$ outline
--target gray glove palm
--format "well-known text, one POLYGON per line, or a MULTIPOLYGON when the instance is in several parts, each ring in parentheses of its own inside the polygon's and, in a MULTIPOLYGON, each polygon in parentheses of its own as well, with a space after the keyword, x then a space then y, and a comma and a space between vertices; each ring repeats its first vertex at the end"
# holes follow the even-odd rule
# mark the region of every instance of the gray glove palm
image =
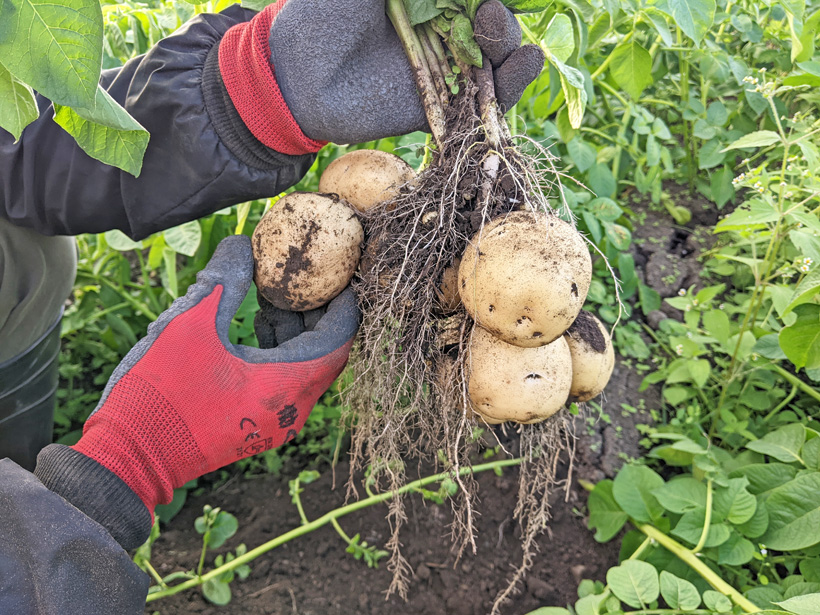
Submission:
MULTIPOLYGON (((290 0, 274 18, 270 35, 271 60, 281 92, 295 119, 306 135, 313 139, 338 143, 356 143, 427 129, 427 123, 410 67, 399 39, 386 14, 384 0, 290 0)), ((476 40, 493 65, 496 81, 496 93, 503 108, 509 108, 517 102, 526 87, 540 72, 544 59, 542 51, 535 45, 521 46, 521 32, 515 17, 497 0, 491 0, 480 6, 476 21, 476 40)))

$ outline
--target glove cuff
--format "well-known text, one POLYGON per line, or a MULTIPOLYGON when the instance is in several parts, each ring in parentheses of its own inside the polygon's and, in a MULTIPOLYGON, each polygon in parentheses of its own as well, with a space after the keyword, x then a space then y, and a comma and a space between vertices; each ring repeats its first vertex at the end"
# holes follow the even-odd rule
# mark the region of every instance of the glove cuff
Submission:
POLYGON ((224 36, 219 47, 219 67, 226 88, 233 104, 248 129, 264 145, 279 152, 290 155, 298 155, 317 152, 328 142, 311 139, 304 134, 286 104, 276 80, 274 67, 270 63, 270 47, 269 43, 270 29, 275 17, 287 0, 280 0, 267 7, 250 21, 231 27, 224 36))
POLYGON ((89 517, 104 527, 125 550, 136 549, 148 539, 152 525, 152 516, 139 497, 115 473, 83 454, 65 445, 53 444, 44 448, 38 456, 35 474, 45 487, 60 496, 89 517))

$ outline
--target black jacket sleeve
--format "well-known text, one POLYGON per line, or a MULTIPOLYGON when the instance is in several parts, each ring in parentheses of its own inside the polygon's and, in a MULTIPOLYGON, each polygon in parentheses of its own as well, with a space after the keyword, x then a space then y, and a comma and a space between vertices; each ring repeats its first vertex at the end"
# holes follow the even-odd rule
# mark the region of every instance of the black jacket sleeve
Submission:
POLYGON ((54 111, 49 101, 38 96, 41 117, 25 129, 19 142, 15 144, 11 135, 0 128, 0 215, 17 225, 28 227, 46 235, 69 235, 118 229, 135 239, 209 214, 236 203, 274 195, 298 182, 313 161, 313 155, 289 156, 274 151, 259 143, 243 124, 228 97, 219 72, 217 56, 220 39, 231 26, 250 19, 255 13, 235 5, 220 14, 201 14, 146 53, 117 69, 105 70, 100 83, 150 132, 150 140, 139 178, 92 159, 53 120, 54 111))
POLYGON ((128 555, 104 528, 62 498, 45 487, 37 478, 7 459, 0 460, 0 518, 2 522, 0 545, 0 613, 22 615, 137 615, 143 613, 150 579, 131 561, 128 555))

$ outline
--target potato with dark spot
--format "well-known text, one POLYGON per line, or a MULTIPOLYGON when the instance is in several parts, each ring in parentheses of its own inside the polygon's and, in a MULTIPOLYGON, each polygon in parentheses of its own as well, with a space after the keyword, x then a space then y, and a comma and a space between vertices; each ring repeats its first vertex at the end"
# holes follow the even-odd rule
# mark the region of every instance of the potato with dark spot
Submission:
POLYGON ((400 187, 415 177, 415 172, 406 162, 396 155, 378 150, 355 150, 333 161, 322 174, 319 184, 319 192, 337 194, 361 212, 365 212, 380 203, 395 198, 400 187))
POLYGON ((340 293, 349 283, 358 265, 364 233, 353 209, 341 199, 334 195, 300 192, 294 192, 278 200, 263 216, 253 234, 252 241, 255 264, 254 280, 261 294, 277 308, 295 311, 306 311, 323 306, 340 293))
POLYGON ((598 318, 583 309, 573 324, 565 333, 564 338, 568 344, 572 359, 572 383, 569 400, 575 402, 584 402, 594 398, 603 391, 609 380, 614 368, 615 359, 613 347, 608 332, 598 318))
POLYGON ((464 254, 459 269, 459 293, 464 306, 477 323, 507 343, 529 348, 546 345, 560 337, 574 321, 584 302, 591 282, 592 264, 586 243, 579 233, 567 223, 548 213, 514 211, 504 217, 492 221, 473 237, 464 254))
POLYGON ((486 419, 488 423, 511 421, 522 423, 533 423, 545 420, 560 410, 567 400, 572 379, 570 351, 565 340, 561 337, 550 344, 535 348, 523 348, 506 343, 480 327, 475 327, 470 342, 467 355, 468 389, 472 410, 486 419))

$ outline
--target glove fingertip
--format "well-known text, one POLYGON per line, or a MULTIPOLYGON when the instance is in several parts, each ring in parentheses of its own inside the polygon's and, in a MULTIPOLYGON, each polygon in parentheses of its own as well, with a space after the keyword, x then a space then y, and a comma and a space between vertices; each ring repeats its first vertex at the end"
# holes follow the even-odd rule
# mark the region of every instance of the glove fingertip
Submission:
POLYGON ((515 16, 499 0, 489 0, 481 5, 476 15, 474 30, 476 40, 483 52, 489 59, 495 69, 499 67, 522 43, 522 33, 521 28, 515 16))
POLYGON ((508 110, 518 102, 527 86, 537 78, 544 66, 545 54, 537 45, 526 45, 516 49, 506 62, 494 72, 496 96, 500 105, 504 111, 508 110))

